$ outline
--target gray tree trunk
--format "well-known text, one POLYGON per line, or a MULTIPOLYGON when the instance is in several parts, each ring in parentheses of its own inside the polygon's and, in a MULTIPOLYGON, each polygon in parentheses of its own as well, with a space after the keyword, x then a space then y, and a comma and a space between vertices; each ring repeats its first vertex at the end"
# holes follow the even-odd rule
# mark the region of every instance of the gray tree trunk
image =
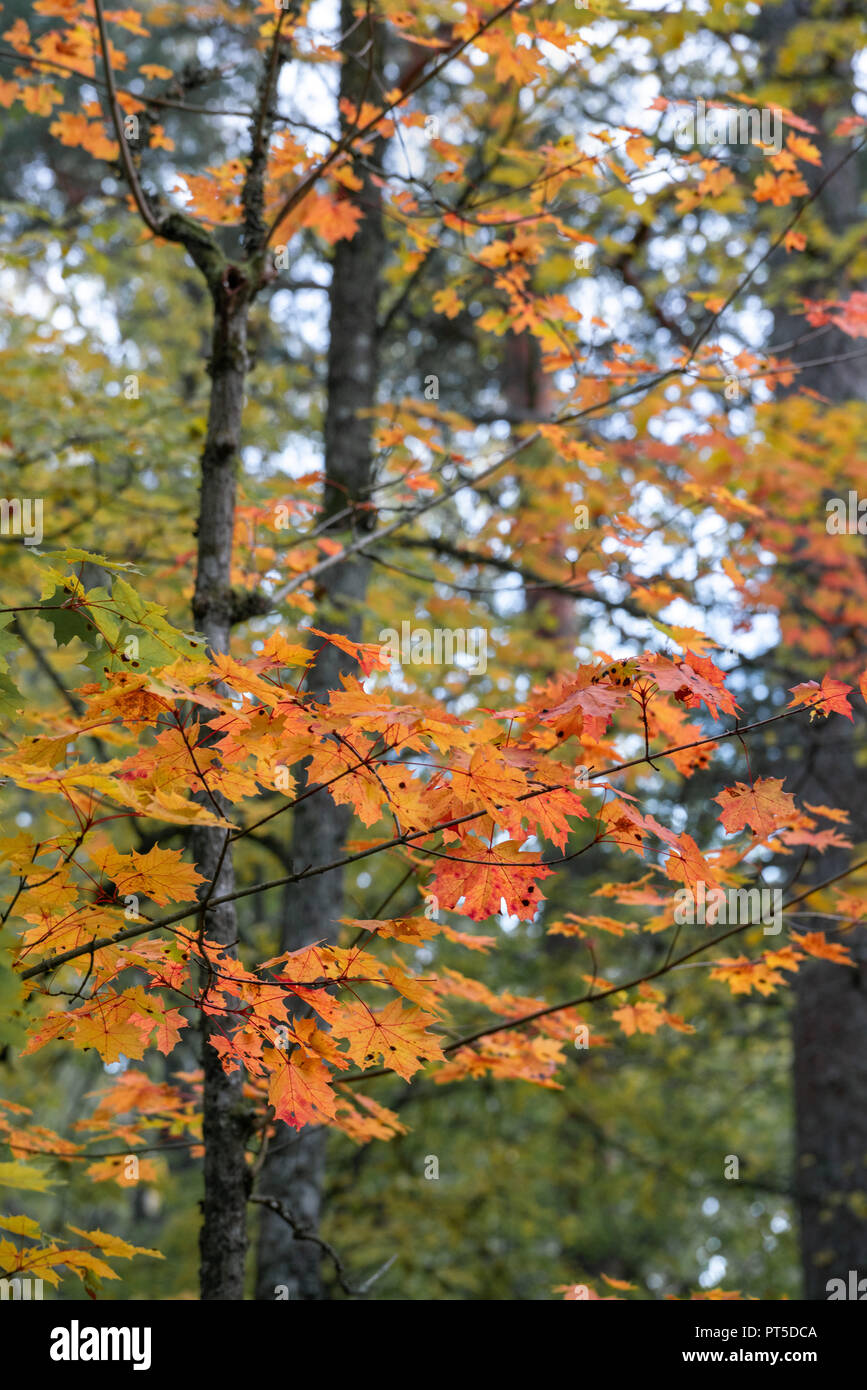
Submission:
MULTIPOLYGON (((378 373, 377 320, 381 272, 385 246, 380 193, 365 165, 356 160, 355 170, 363 185, 354 195, 364 214, 354 238, 337 244, 330 295, 330 328, 325 429, 325 517, 333 517, 335 530, 347 530, 347 517, 338 515, 355 502, 367 502, 372 477, 371 420, 361 414, 375 403, 378 373)), ((319 1225, 326 1142, 326 1129, 308 1127, 298 1133, 281 1127, 270 1148, 259 1182, 262 1193, 279 1199, 302 1227, 315 1232, 319 1225)), ((263 1207, 258 1244, 256 1299, 272 1299, 280 1287, 290 1299, 317 1300, 323 1298, 319 1246, 296 1238, 286 1221, 263 1207)), ((282 908, 282 950, 294 950, 316 941, 335 941, 343 908, 343 874, 337 870, 286 888, 282 908)), ((289 859, 296 870, 340 858, 351 819, 350 808, 335 806, 325 792, 308 797, 295 809, 289 859)), ((325 571, 315 627, 359 638, 363 606, 370 562, 359 556, 325 571)), ((340 95, 355 104, 378 99, 380 88, 369 72, 381 68, 380 37, 367 21, 355 28, 351 4, 342 0, 341 30, 350 31, 341 74, 340 95)), ((356 663, 333 647, 324 647, 306 683, 319 701, 340 686, 340 672, 357 672, 356 663)), ((352 527, 359 534, 374 524, 371 509, 355 512, 352 527)))
MULTIPOLYGON (((232 619, 231 564, 237 466, 240 444, 246 368, 246 338, 249 301, 247 284, 230 269, 216 290, 210 371, 212 380, 206 441, 201 464, 201 486, 198 525, 198 558, 193 608, 195 624, 212 653, 228 653, 232 619)), ((243 1300, 246 1245, 247 1170, 244 1151, 248 1132, 242 1109, 243 1070, 226 1075, 217 1051, 208 1043, 217 1021, 202 1014, 204 1180, 203 1221, 200 1236, 200 1284, 202 1300, 243 1300)), ((206 880, 202 893, 218 898, 235 890, 231 847, 226 847, 226 831, 216 827, 194 827, 191 836, 192 857, 206 880)), ((205 910, 205 935, 227 946, 237 940, 237 922, 234 902, 205 910)))
MULTIPOLYGON (((804 1296, 810 1300, 826 1300, 828 1279, 846 1276, 851 1268, 867 1275, 867 931, 857 928, 842 939, 860 965, 856 971, 817 960, 803 966, 796 977, 793 1040, 795 1120, 794 1182, 798 1202, 804 1296)), ((848 835, 856 844, 867 839, 867 816, 854 744, 865 727, 857 710, 855 727, 837 716, 825 726, 805 726, 799 748, 788 763, 786 787, 804 801, 843 807, 852 817, 848 835)), ((850 58, 846 55, 822 71, 823 105, 810 103, 809 75, 816 69, 810 54, 799 110, 824 133, 810 138, 821 150, 824 164, 807 175, 814 189, 845 152, 844 144, 826 138, 840 117, 851 111, 853 84, 850 58), (835 82, 837 103, 832 110, 826 93, 835 82)), ((859 221, 863 168, 852 158, 819 195, 817 208, 834 238, 842 238, 859 221)), ((867 376, 862 358, 802 369, 796 385, 818 392, 835 404, 867 399, 867 376)), ((765 72, 774 74, 778 49, 795 25, 816 17, 808 0, 787 0, 783 5, 765 10, 759 23, 765 46, 765 72)), ((861 286, 846 283, 846 265, 832 245, 824 257, 811 248, 805 254, 816 257, 815 276, 797 292, 813 298, 837 298, 861 286)), ((824 333, 780 355, 803 361, 852 353, 853 340, 832 327, 824 333)), ((805 879, 818 881, 846 869, 851 856, 842 849, 818 858, 805 879)), ((809 330, 804 320, 781 310, 775 316, 774 342, 784 344, 809 330)), ((816 479, 816 527, 825 527, 825 498, 835 492, 833 478, 816 479)), ((797 563, 790 569, 790 600, 809 593, 809 577, 797 563)), ((851 626, 832 633, 836 650, 851 650, 851 626)), ((827 919, 798 916, 799 929, 826 930, 827 919)), ((791 664, 803 678, 805 656, 796 652, 785 655, 791 664)))
MULTIPOLYGON (((243 196, 243 263, 228 264, 219 245, 206 230, 181 214, 173 214, 161 224, 160 231, 183 244, 205 277, 214 307, 210 364, 211 387, 205 443, 202 458, 197 534, 198 548, 192 617, 211 654, 228 654, 232 624, 250 615, 232 591, 231 572, 236 493, 248 360, 247 343, 249 310, 262 281, 267 238, 264 185, 278 80, 283 57, 280 42, 282 14, 259 82, 243 196)), ((243 1101, 243 1068, 227 1074, 210 1039, 219 1028, 220 1018, 202 1013, 204 1185, 200 1239, 200 1299, 243 1301, 247 1244, 247 1210, 250 1182, 245 1153, 253 1120, 243 1101)), ((205 880, 200 895, 199 934, 237 954, 238 916, 233 901, 208 908, 207 902, 233 893, 235 884, 232 850, 226 830, 219 827, 194 826, 190 842, 194 859, 205 880)), ((205 785, 198 799, 225 814, 229 807, 205 785)), ((210 975, 206 964, 202 971, 202 988, 207 990, 210 975)), ((199 729, 201 742, 209 741, 207 724, 199 729)))

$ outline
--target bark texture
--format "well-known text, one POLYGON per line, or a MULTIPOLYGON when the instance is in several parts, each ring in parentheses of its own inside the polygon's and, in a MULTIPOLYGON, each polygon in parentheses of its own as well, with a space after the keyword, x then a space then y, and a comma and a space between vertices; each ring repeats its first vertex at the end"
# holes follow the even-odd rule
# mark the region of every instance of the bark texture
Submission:
MULTIPOLYGON (((330 295, 330 331, 325 429, 325 516, 333 518, 334 533, 352 528, 358 535, 373 526, 373 510, 352 508, 354 503, 368 503, 371 480, 371 419, 364 414, 375 403, 378 375, 377 318, 384 239, 379 191, 366 165, 356 159, 355 170, 363 185, 355 194, 364 215, 354 238, 337 244, 330 295)), ((263 1193, 281 1200, 302 1227, 314 1233, 319 1227, 327 1131, 308 1127, 297 1134, 281 1126, 271 1145, 259 1185, 263 1193)), ((258 1246, 256 1299, 273 1299, 277 1288, 286 1287, 290 1299, 319 1300, 323 1297, 320 1248, 313 1242, 297 1239, 285 1221, 263 1207, 258 1246)), ((338 870, 286 888, 282 906, 282 950, 296 950, 314 941, 335 941, 343 910, 343 874, 338 870)), ((350 808, 334 806, 326 794, 316 794, 301 802, 294 814, 289 856, 294 870, 339 859, 351 820, 350 808)), ((324 572, 315 627, 359 638, 370 562, 359 555, 324 572)), ((375 100, 380 88, 371 73, 380 68, 379 36, 367 20, 356 27, 351 6, 344 0, 341 10, 342 32, 349 33, 341 75, 340 95, 356 108, 364 100, 375 100)), ((356 663, 334 648, 325 647, 309 675, 308 688, 319 701, 340 685, 339 674, 357 671, 356 663)))
MULTIPOLYGON (((230 266, 216 287, 210 372, 212 380, 206 440, 201 465, 201 484, 198 526, 198 555, 193 610, 195 623, 212 653, 228 653, 232 618, 231 561, 236 485, 246 369, 246 337, 249 300, 247 284, 240 272, 230 266)), ((203 1220, 200 1237, 200 1287, 202 1300, 243 1300, 246 1245, 247 1169, 244 1151, 248 1132, 242 1101, 243 1070, 227 1075, 209 1039, 218 1022, 202 1015, 204 1180, 203 1220)), ((202 826, 193 828, 191 839, 192 856, 205 879, 204 896, 220 897, 234 891, 234 868, 224 829, 202 826)), ((238 938, 235 903, 226 903, 204 912, 204 933, 209 938, 228 946, 238 938)), ((220 806, 219 799, 203 795, 203 803, 220 806)))
MULTIPOLYGON (((799 1214, 804 1297, 811 1300, 827 1299, 826 1282, 853 1269, 867 1272, 867 930, 860 927, 843 939, 859 966, 855 971, 816 960, 802 967, 795 979, 793 1042, 795 1117, 794 1178, 799 1214)), ((848 810, 852 821, 846 832, 856 845, 867 840, 867 818, 855 745, 863 734, 863 720, 856 709, 855 726, 838 717, 825 727, 804 727, 802 743, 788 764, 786 787, 811 804, 833 804, 848 810)), ((826 250, 807 252, 815 258, 815 278, 797 292, 815 298, 839 297, 862 286, 847 283, 845 241, 859 221, 864 165, 852 158, 819 194, 817 205, 833 239, 826 250)), ((848 354, 851 359, 802 369, 796 384, 820 393, 835 405, 867 398, 864 359, 852 358, 853 339, 834 328, 784 353, 797 362, 848 354)), ((807 105, 815 64, 805 55, 805 82, 799 110, 825 134, 810 137, 821 149, 823 165, 808 175, 814 189, 846 151, 840 142, 826 138, 840 117, 850 111, 853 88, 850 60, 844 55, 822 71, 823 102, 807 105), (827 93, 837 94, 833 108, 827 93)), ((765 72, 776 72, 779 50, 795 26, 816 17, 808 0, 790 0, 764 12, 759 26, 765 47, 765 72)), ((837 850, 824 854, 804 880, 819 880, 846 869, 851 852, 837 850)), ((786 344, 804 333, 804 320, 781 309, 775 316, 774 342, 786 344)), ((796 565, 789 570, 789 594, 810 603, 810 572, 796 565)), ((843 621, 832 633, 834 649, 846 654, 859 639, 843 621)), ((816 495, 816 525, 824 526, 826 496, 847 494, 827 479, 828 491, 816 495)), ((799 929, 825 930, 827 919, 798 917, 799 929)), ((807 653, 787 653, 786 659, 804 675, 807 653)), ((831 14, 832 19, 845 13, 845 0, 831 14)))
MULTIPOLYGON (((227 264, 220 247, 206 231, 177 213, 170 220, 174 237, 183 243, 206 278, 213 304, 213 327, 210 365, 211 387, 206 438, 201 464, 197 567, 193 603, 194 620, 211 653, 228 653, 232 625, 259 610, 232 592, 231 573, 237 477, 248 365, 248 329, 250 308, 262 281, 268 234, 264 213, 267 160, 283 52, 280 35, 286 12, 281 10, 258 86, 243 195, 243 265, 227 264)), ((247 1207, 251 1183, 245 1155, 252 1122, 243 1098, 243 1068, 227 1074, 210 1039, 220 1026, 221 1018, 201 1014, 203 1085, 204 1193, 200 1239, 200 1287, 202 1300, 243 1300, 247 1243, 247 1207)), ((210 908, 207 902, 233 893, 235 884, 231 842, 224 828, 203 826, 194 828, 191 843, 194 858, 205 879, 198 933, 236 953, 239 929, 234 902, 210 908)), ((222 799, 206 787, 200 799, 217 811, 229 811, 222 799)), ((207 965, 202 976, 202 989, 207 991, 209 976, 207 965)), ((209 732, 199 730, 206 744, 209 732)))

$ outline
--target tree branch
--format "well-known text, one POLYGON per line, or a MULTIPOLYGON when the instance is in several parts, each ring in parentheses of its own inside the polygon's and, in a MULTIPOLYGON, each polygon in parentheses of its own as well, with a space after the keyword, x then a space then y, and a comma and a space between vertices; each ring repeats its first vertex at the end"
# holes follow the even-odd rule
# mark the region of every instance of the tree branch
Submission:
POLYGON ((117 96, 102 5, 102 0, 93 0, 94 7, 105 73, 111 117, 119 147, 120 157, 135 204, 144 222, 153 233, 159 234, 159 225, 144 195, 124 133, 117 96))
MULTIPOLYGON (((572 1008, 606 999, 666 975, 694 957, 749 929, 754 923, 749 921, 738 925, 651 971, 618 985, 613 985, 597 993, 592 992, 552 1005, 543 1007, 523 1016, 480 1029, 445 1046, 442 1050, 447 1054, 469 1045, 483 1038, 524 1026, 539 1019, 572 1008)), ((847 877, 858 870, 867 866, 867 859, 863 859, 846 869, 813 886, 783 905, 781 910, 786 911, 815 893, 847 877)), ((387 1067, 339 1077, 340 1084, 353 1084, 358 1081, 371 1079, 376 1076, 395 1075, 387 1067)))
MULTIPOLYGON (((330 872, 392 848, 405 847, 416 841, 461 824, 469 823, 490 814, 488 810, 483 809, 454 817, 431 828, 407 832, 324 865, 317 865, 268 882, 256 884, 213 899, 209 903, 211 908, 255 894, 330 872)), ((165 929, 198 913, 199 905, 185 908, 164 918, 121 931, 51 957, 20 973, 20 979, 31 979, 52 971, 61 965, 84 954, 140 936, 149 932, 165 929)), ((808 711, 813 705, 806 704, 749 725, 741 726, 675 747, 653 752, 652 758, 657 759, 736 737, 808 711)), ((588 774, 588 781, 606 778, 648 762, 647 755, 588 774)), ((517 797, 517 802, 524 802, 562 788, 545 785, 517 797)))
POLYGON ((269 1196, 250 1195, 249 1202, 261 1205, 273 1212, 289 1225, 296 1239, 314 1243, 327 1255, 334 1265, 340 1287, 349 1297, 362 1297, 372 1286, 393 1264, 397 1256, 392 1256, 371 1276, 356 1288, 349 1284, 342 1259, 331 1244, 303 1226, 293 1214, 276 1198, 269 1196))

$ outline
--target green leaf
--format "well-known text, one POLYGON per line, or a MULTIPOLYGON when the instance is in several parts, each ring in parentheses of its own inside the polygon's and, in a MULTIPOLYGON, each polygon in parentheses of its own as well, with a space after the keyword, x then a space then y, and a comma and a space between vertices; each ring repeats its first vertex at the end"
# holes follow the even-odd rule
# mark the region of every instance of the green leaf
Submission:
MULTIPOLYGON (((52 625, 58 646, 67 646, 75 637, 91 648, 96 646, 99 638, 88 618, 86 610, 83 606, 71 607, 62 606, 69 601, 70 593, 58 587, 41 605, 42 615, 52 625)), ((107 597, 106 590, 101 592, 107 597)))
POLYGON ((37 551, 33 552, 49 559, 61 559, 72 565, 83 562, 87 562, 113 572, 126 571, 141 573, 131 562, 112 561, 103 556, 76 548, 71 548, 61 551, 37 551))
POLYGON ((9 1045, 17 1048, 25 1043, 26 1031, 23 1019, 24 1005, 20 979, 12 967, 6 953, 6 949, 0 949, 0 1048, 9 1045))
POLYGON ((24 707, 25 703, 24 697, 8 676, 0 672, 0 712, 10 718, 14 718, 24 707))

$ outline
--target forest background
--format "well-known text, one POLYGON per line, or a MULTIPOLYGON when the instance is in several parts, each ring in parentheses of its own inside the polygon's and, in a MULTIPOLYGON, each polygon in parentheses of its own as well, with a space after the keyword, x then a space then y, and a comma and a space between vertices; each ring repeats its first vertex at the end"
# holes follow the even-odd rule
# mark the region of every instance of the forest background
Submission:
POLYGON ((0 13, 2 524, 0 811, 3 1273, 44 1280, 48 1297, 490 1299, 828 1296, 828 1280, 867 1273, 867 934, 864 930, 865 503, 865 17, 856 3, 513 4, 147 3, 114 11, 86 0, 12 1, 0 13), (781 920, 680 919, 683 897, 753 887, 775 894, 781 920))

